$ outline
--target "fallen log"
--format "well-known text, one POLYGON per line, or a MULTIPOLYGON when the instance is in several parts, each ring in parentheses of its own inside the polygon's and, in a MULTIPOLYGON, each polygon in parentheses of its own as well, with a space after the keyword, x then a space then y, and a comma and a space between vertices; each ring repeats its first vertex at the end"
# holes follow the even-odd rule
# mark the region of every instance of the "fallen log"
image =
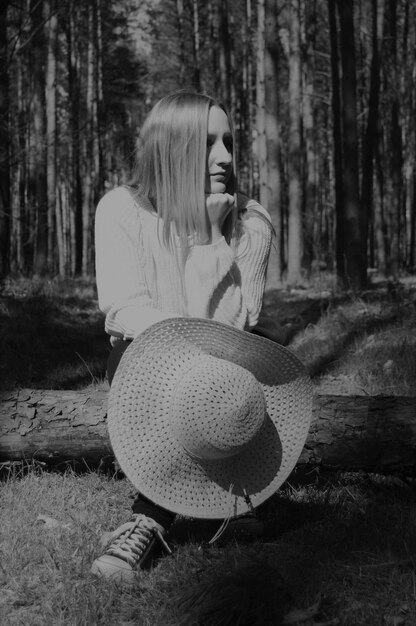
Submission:
MULTIPOLYGON (((69 464, 77 468, 82 467, 98 468, 113 461, 113 455, 107 433, 106 420, 107 391, 103 389, 70 390, 24 390, 0 393, 0 462, 31 461, 35 459, 52 467, 69 464)), ((309 434, 298 465, 306 465, 347 469, 359 469, 381 473, 402 473, 408 476, 416 476, 416 397, 353 396, 317 395, 314 400, 313 419, 309 434)))

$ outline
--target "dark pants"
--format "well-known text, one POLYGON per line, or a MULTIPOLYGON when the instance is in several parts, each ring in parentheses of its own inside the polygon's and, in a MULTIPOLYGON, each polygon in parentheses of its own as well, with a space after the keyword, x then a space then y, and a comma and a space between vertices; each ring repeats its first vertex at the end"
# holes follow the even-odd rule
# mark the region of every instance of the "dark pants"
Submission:
MULTIPOLYGON (((133 513, 138 514, 143 514, 155 521, 167 530, 171 526, 176 516, 171 512, 155 504, 150 500, 139 493, 136 498, 132 506, 133 513)), ((125 351, 132 342, 127 340, 125 341, 121 341, 116 344, 110 353, 107 364, 107 375, 110 386, 119 363, 125 351)))

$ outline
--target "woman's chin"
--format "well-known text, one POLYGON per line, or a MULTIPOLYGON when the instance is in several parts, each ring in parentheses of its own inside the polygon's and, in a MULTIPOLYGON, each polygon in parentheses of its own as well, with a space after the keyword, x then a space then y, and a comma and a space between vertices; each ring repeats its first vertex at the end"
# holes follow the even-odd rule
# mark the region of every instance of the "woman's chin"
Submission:
POLYGON ((216 181, 211 181, 211 192, 212 194, 219 193, 225 193, 227 188, 225 183, 220 182, 216 181))

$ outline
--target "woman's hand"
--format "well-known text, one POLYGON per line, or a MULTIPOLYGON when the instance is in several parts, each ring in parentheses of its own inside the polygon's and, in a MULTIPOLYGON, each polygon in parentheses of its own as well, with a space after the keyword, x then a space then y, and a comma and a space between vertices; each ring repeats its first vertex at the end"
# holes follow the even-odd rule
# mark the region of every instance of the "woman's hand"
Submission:
POLYGON ((215 193, 213 194, 207 194, 206 199, 206 205, 208 217, 211 225, 211 241, 212 243, 218 240, 222 235, 222 226, 227 216, 234 206, 235 202, 235 199, 233 195, 226 193, 215 193))

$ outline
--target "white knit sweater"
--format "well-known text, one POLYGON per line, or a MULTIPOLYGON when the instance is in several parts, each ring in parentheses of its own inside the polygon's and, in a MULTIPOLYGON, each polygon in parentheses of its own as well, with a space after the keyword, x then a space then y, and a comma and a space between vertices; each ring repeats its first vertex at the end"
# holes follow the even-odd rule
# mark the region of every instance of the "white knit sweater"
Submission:
MULTIPOLYGON (((185 249, 177 245, 173 253, 163 243, 161 222, 148 199, 135 199, 126 187, 118 187, 108 192, 97 205, 95 227, 96 271, 99 306, 105 316, 105 329, 111 336, 112 343, 118 339, 132 339, 155 322, 172 317, 196 317, 212 319, 244 330, 256 326, 261 308, 267 267, 271 244, 271 228, 267 211, 253 200, 243 199, 246 209, 255 209, 242 220, 243 235, 229 246, 223 237, 213 244, 189 246, 185 249)), ((173 242, 179 240, 173 235, 173 242)))

